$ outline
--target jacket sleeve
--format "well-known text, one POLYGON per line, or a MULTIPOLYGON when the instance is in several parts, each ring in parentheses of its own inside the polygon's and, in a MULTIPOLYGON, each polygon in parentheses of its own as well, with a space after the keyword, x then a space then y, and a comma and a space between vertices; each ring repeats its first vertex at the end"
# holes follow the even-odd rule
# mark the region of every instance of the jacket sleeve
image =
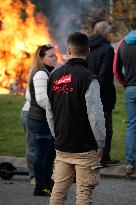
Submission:
POLYGON ((124 86, 125 82, 125 79, 123 71, 122 73, 123 64, 120 52, 120 48, 121 44, 123 41, 123 39, 121 39, 121 40, 117 45, 115 54, 114 58, 113 67, 113 72, 115 76, 122 85, 124 86))
POLYGON ((25 97, 26 101, 30 102, 31 100, 30 92, 28 87, 26 88, 25 97))
POLYGON ((103 85, 109 77, 113 71, 113 65, 114 53, 114 49, 111 47, 109 47, 105 53, 103 57, 101 65, 99 74, 98 75, 99 81, 101 86, 102 85, 103 85))
POLYGON ((105 127, 105 122, 103 108, 100 96, 100 87, 98 82, 95 78, 91 83, 87 91, 86 92, 85 97, 87 109, 88 118, 90 123, 91 128, 93 132, 95 139, 97 143, 98 147, 102 147, 102 149, 105 145, 106 132, 105 127))
POLYGON ((49 127, 51 131, 53 137, 55 137, 54 126, 54 121, 53 114, 51 108, 50 102, 48 97, 47 95, 46 109, 46 116, 49 127))
POLYGON ((48 124, 52 134, 53 137, 54 135, 54 126, 53 115, 52 113, 50 104, 49 99, 47 93, 47 82, 48 76, 44 71, 40 71, 36 73, 33 79, 34 86, 35 92, 36 102, 37 100, 38 105, 42 107, 42 108, 46 110, 46 116, 48 124))
POLYGON ((35 91, 35 97, 38 104, 40 106, 44 109, 46 110, 47 93, 47 84, 48 74, 47 76, 46 72, 42 71, 38 71, 34 76, 33 78, 33 82, 35 91))

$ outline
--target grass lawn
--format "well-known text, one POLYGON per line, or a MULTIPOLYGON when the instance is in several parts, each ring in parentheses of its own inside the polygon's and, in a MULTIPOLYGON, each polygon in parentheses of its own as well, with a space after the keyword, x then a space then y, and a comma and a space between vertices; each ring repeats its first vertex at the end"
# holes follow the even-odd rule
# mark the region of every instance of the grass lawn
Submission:
MULTIPOLYGON (((21 128, 20 117, 21 109, 23 105, 24 101, 24 97, 20 96, 0 95, 0 155, 1 155, 25 156, 25 138, 23 130, 22 126, 21 128)), ((123 92, 122 90, 118 90, 117 95, 117 102, 116 107, 113 113, 113 128, 114 126, 113 133, 112 154, 112 158, 120 159, 123 164, 124 160, 124 154, 125 150, 124 145, 124 136, 126 124, 126 118, 124 108, 124 101, 123 92)))
POLYGON ((120 159, 122 163, 124 163, 125 153, 125 139, 126 121, 126 116, 124 100, 124 90, 120 90, 120 88, 117 93, 117 101, 116 106, 113 112, 113 132, 112 149, 111 154, 112 158, 116 159, 120 159))
POLYGON ((24 97, 20 96, 2 95, 0 95, 0 155, 5 155, 24 156, 25 154, 25 139, 23 129, 21 126, 20 119, 21 108, 22 108, 24 101, 24 97))

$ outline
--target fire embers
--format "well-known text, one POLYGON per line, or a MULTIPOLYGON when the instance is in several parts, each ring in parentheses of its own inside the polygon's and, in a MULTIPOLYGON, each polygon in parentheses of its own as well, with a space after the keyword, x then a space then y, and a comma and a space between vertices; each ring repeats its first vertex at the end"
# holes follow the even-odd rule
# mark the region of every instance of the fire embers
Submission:
POLYGON ((63 92, 68 93, 73 91, 73 86, 72 88, 70 84, 72 80, 72 78, 71 74, 69 75, 62 76, 60 79, 54 81, 54 86, 52 88, 53 91, 59 92, 63 92))

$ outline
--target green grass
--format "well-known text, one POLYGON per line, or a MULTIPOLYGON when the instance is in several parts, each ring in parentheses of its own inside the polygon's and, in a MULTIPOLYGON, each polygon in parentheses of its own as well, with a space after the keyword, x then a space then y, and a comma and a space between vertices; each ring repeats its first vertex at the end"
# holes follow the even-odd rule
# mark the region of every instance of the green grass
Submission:
MULTIPOLYGON (((24 134, 23 129, 21 126, 20 119, 20 115, 21 111, 24 101, 24 97, 20 96, 19 96, 0 95, 0 155, 1 155, 25 156, 25 138, 24 134)), ((123 90, 119 89, 117 93, 117 102, 116 107, 113 113, 113 131, 112 152, 112 158, 120 159, 123 163, 124 162, 125 142, 124 144, 125 139, 126 117, 125 115, 124 104, 123 90)))
POLYGON ((125 153, 125 139, 126 121, 126 116, 124 100, 124 90, 120 89, 118 89, 117 96, 117 101, 116 106, 113 112, 113 134, 112 147, 112 151, 111 153, 113 158, 118 159, 120 159, 122 163, 124 163, 125 153))
POLYGON ((20 119, 21 108, 22 108, 24 101, 24 97, 20 96, 0 95, 0 154, 3 155, 9 155, 20 156, 24 156, 25 150, 25 139, 23 130, 21 126, 20 119))

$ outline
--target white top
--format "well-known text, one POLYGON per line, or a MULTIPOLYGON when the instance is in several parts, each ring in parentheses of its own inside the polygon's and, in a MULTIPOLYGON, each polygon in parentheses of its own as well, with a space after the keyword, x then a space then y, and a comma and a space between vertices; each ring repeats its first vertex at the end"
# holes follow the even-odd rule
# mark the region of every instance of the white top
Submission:
POLYGON ((51 110, 51 108, 47 93, 47 82, 48 76, 45 71, 38 71, 34 76, 33 81, 34 85, 35 93, 36 100, 39 106, 40 106, 44 109, 46 110, 46 116, 48 124, 52 134, 52 136, 55 136, 54 131, 53 116, 51 110))
POLYGON ((30 92, 27 86, 26 90, 25 97, 26 100, 24 105, 22 109, 24 111, 29 111, 30 107, 30 103, 31 99, 30 92))

